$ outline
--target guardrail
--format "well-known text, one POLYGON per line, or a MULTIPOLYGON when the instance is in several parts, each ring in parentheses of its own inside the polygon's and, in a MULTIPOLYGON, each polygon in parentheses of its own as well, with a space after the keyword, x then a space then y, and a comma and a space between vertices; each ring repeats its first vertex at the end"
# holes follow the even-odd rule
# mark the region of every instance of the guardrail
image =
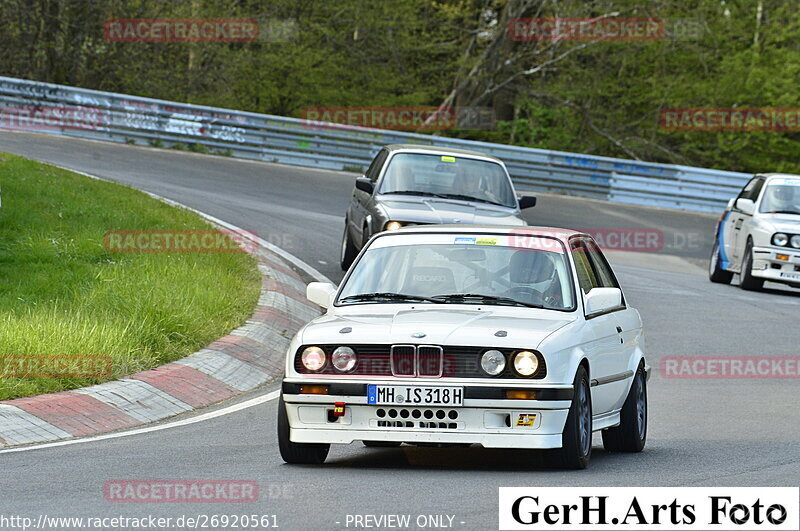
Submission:
POLYGON ((698 211, 719 211, 743 186, 750 174, 666 164, 651 163, 450 138, 439 136, 347 126, 173 102, 4 77, 0 77, 0 128, 20 129, 118 142, 165 147, 186 147, 248 159, 341 170, 364 171, 382 145, 397 143, 414 143, 481 151, 496 156, 505 162, 518 189, 578 195, 613 201, 698 211))

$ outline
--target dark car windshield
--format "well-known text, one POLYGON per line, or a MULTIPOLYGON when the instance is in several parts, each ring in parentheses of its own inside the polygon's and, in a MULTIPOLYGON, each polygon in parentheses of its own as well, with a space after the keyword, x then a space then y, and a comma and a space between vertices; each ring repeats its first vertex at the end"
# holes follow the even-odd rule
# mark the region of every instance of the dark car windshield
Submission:
POLYGON ((379 193, 392 194, 417 195, 473 201, 504 206, 513 208, 517 206, 516 200, 506 172, 501 165, 494 162, 442 155, 403 153, 398 153, 390 160, 379 193))

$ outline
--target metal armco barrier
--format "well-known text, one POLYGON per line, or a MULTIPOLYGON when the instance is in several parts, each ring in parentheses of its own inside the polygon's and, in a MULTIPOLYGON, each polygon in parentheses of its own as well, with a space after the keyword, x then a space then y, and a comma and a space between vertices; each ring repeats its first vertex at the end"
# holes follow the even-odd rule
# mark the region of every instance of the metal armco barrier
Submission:
POLYGON ((240 158, 341 170, 363 171, 383 144, 414 143, 481 151, 498 157, 505 162, 518 189, 576 195, 614 201, 678 209, 715 212, 721 210, 729 198, 733 197, 749 178, 749 174, 668 164, 660 164, 457 139, 423 134, 345 126, 269 115, 179 103, 4 77, 0 77, 0 128, 34 131, 134 144, 168 147, 188 147, 240 158))

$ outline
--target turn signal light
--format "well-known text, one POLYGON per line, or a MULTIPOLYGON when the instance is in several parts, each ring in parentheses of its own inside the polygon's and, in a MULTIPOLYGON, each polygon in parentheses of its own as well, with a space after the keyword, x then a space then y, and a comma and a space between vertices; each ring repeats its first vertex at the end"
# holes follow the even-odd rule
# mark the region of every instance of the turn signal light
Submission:
POLYGON ((781 254, 776 254, 776 259, 784 261, 788 261, 790 258, 790 256, 789 255, 781 254))
POLYGON ((535 400, 535 391, 531 390, 505 390, 505 395, 506 399, 529 400, 535 400))
POLYGON ((326 395, 327 395, 329 390, 328 386, 324 385, 300 385, 300 394, 326 395))

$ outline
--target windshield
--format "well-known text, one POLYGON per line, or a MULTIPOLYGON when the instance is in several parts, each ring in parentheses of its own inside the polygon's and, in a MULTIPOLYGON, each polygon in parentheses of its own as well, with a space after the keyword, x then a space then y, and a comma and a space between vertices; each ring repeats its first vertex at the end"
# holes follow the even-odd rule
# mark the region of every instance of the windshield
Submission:
POLYGON ((763 197, 759 211, 762 213, 773 213, 796 214, 800 215, 800 178, 781 178, 771 180, 763 193, 763 197))
POLYGON ((515 208, 517 204, 508 176, 501 165, 493 162, 451 156, 401 153, 391 159, 381 186, 380 193, 393 194, 423 195, 475 201, 515 208))
POLYGON ((525 306, 565 311, 574 311, 573 291, 569 265, 562 245, 557 239, 538 237, 489 237, 447 234, 430 236, 421 244, 419 236, 399 235, 383 237, 376 240, 356 265, 346 282, 337 301, 338 305, 409 302, 427 304, 467 304, 525 306))

